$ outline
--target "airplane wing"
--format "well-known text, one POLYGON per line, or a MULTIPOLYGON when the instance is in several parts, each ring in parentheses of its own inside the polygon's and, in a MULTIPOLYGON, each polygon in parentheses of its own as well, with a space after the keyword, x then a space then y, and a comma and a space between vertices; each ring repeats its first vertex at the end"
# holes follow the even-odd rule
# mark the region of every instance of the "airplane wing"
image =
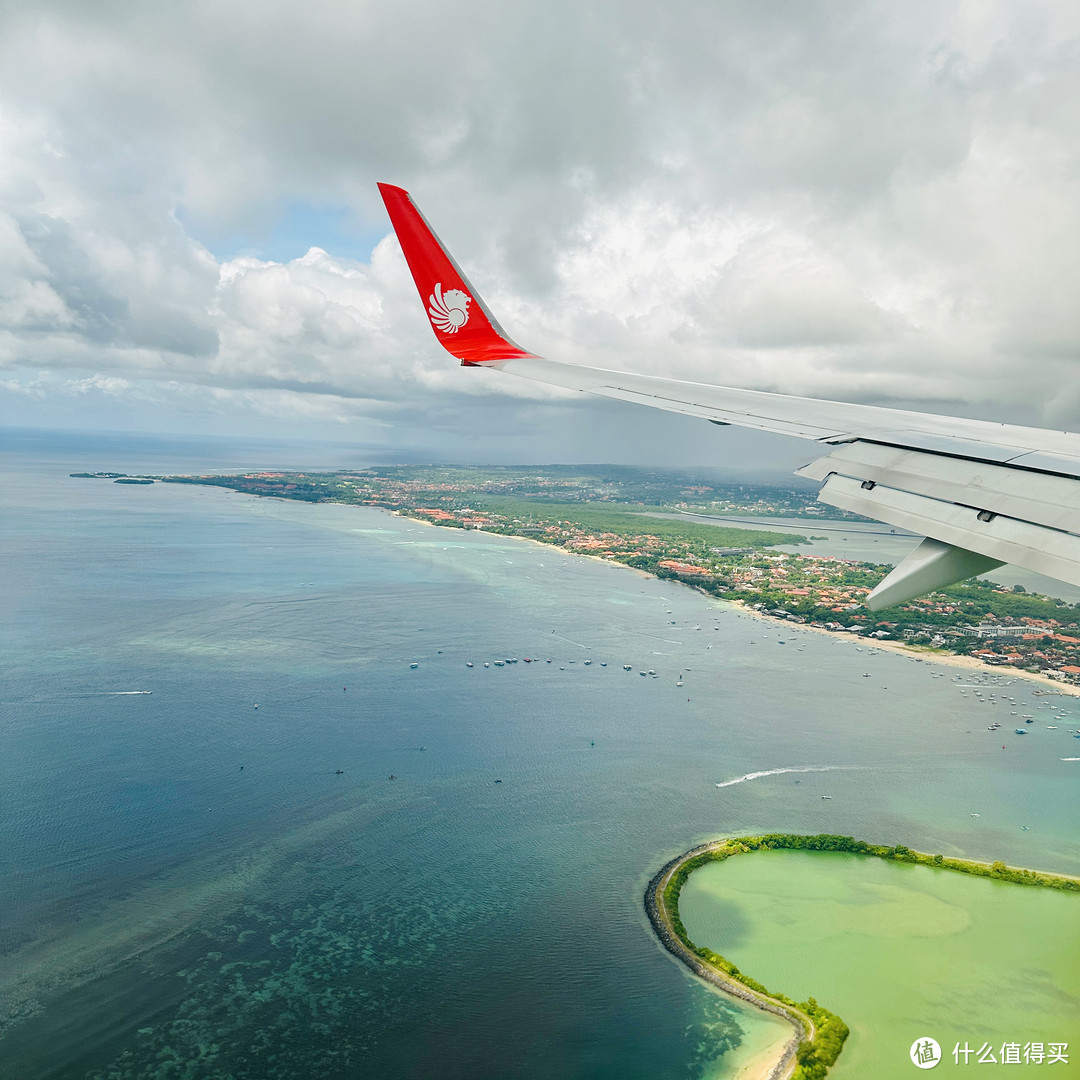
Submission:
POLYGON ((380 183, 379 187, 436 338, 465 366, 489 367, 539 382, 701 418, 720 425, 740 425, 818 442, 825 454, 796 472, 821 482, 820 501, 926 536, 921 545, 883 580, 866 601, 876 611, 1009 563, 1080 586, 1080 434, 712 385, 590 367, 546 359, 526 351, 509 338, 403 188, 380 183))

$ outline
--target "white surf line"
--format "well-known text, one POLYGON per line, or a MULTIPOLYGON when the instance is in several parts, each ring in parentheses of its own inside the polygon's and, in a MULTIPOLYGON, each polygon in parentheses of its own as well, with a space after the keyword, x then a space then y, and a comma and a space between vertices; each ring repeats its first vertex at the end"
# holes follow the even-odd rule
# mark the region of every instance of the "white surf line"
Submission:
POLYGON ((804 773, 849 770, 863 768, 858 766, 819 766, 816 767, 781 768, 750 773, 725 782, 714 784, 718 788, 723 788, 764 777, 792 773, 804 773))

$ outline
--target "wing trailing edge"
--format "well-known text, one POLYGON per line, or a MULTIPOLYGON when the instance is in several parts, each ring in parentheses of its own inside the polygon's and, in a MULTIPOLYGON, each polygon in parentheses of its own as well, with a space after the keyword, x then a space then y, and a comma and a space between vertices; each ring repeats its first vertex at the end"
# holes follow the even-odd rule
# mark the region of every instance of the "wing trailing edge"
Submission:
POLYGON ((540 357, 521 348, 505 332, 404 189, 391 185, 378 185, 437 341, 466 366, 487 366, 537 382, 705 419, 715 424, 743 426, 814 441, 832 452, 797 471, 822 483, 819 500, 928 537, 867 598, 867 607, 879 610, 1009 563, 1080 586, 1080 434, 699 383, 571 364, 540 357))

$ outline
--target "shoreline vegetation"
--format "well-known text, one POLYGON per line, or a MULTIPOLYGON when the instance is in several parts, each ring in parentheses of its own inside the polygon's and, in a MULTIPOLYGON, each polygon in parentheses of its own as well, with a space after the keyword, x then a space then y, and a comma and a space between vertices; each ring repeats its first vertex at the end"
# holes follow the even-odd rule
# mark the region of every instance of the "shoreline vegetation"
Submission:
POLYGON ((1003 862, 986 863, 915 851, 902 844, 886 846, 838 835, 767 834, 723 839, 698 846, 669 861, 649 880, 644 899, 646 912, 661 944, 700 978, 728 994, 789 1021, 794 1031, 766 1075, 767 1080, 822 1080, 839 1057, 850 1030, 842 1020, 811 997, 805 1002, 795 1002, 784 994, 769 990, 720 954, 692 942, 680 918, 678 904, 681 890, 693 871, 710 862, 720 862, 735 855, 764 850, 796 850, 852 853, 1020 884, 1080 893, 1080 878, 1006 866, 1003 862))
POLYGON ((220 487, 265 497, 371 506, 444 528, 472 529, 554 545, 570 554, 593 556, 664 579, 676 580, 770 621, 795 624, 911 657, 1040 681, 1046 692, 1080 695, 1080 606, 977 578, 874 614, 862 602, 892 566, 832 556, 775 550, 824 538, 751 527, 756 516, 806 521, 800 528, 830 530, 830 521, 866 522, 856 516, 820 506, 815 490, 726 481, 709 474, 599 466, 488 467, 385 466, 331 473, 257 472, 229 475, 135 477, 113 472, 70 474, 122 483, 184 483, 220 487), (740 515, 735 527, 686 520, 690 514, 740 515))

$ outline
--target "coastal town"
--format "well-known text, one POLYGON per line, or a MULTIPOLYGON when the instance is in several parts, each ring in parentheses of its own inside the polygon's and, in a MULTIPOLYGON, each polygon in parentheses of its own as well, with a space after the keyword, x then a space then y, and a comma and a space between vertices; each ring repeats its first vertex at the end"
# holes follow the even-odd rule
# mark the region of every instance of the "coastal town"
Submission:
POLYGON ((136 479, 218 486, 261 496, 378 507, 437 526, 522 537, 680 581, 770 618, 902 644, 922 654, 961 654, 991 666, 1014 668, 1080 686, 1080 610, 1062 600, 977 578, 884 611, 870 612, 862 601, 892 566, 778 548, 804 547, 808 536, 765 527, 766 521, 860 520, 817 503, 815 488, 733 482, 706 473, 638 469, 622 466, 482 467, 408 465, 323 473, 279 472, 139 478, 108 475, 117 482, 136 479), (739 524, 707 525, 687 514, 736 517, 739 524))

